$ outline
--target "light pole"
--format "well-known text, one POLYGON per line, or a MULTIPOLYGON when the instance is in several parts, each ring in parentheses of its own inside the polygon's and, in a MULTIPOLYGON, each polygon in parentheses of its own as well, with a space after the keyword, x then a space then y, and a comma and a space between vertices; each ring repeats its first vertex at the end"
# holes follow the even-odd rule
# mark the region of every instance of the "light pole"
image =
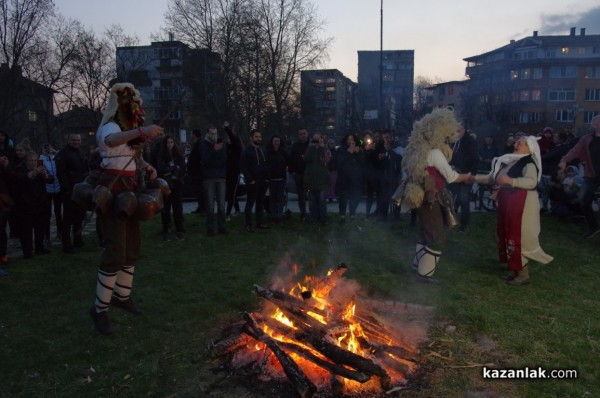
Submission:
POLYGON ((383 128, 385 124, 384 106, 383 91, 383 0, 381 0, 380 3, 380 53, 379 76, 379 99, 378 103, 379 117, 379 126, 377 127, 383 128))

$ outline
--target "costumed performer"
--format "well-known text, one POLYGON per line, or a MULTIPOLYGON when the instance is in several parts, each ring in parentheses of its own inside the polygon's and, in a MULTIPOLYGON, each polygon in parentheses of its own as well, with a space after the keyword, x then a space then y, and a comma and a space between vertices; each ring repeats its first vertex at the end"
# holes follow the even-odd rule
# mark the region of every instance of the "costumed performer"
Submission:
POLYGON ((445 243, 446 235, 442 208, 448 217, 453 215, 453 201, 450 193, 446 187, 447 183, 457 183, 464 182, 471 178, 471 173, 461 174, 453 170, 449 163, 453 151, 448 144, 457 140, 460 127, 452 109, 438 108, 415 123, 402 161, 402 168, 406 176, 399 194, 402 204, 411 209, 417 209, 419 224, 419 240, 417 244, 413 265, 422 281, 431 282, 437 282, 432 277, 435 271, 445 243))
POLYGON ((497 233, 500 262, 507 263, 510 273, 506 279, 509 285, 524 285, 529 283, 529 274, 527 264, 531 260, 546 264, 553 260, 553 257, 545 253, 539 244, 540 222, 540 204, 537 189, 542 173, 540 150, 536 137, 530 136, 518 138, 514 145, 514 153, 501 156, 492 160, 492 172, 488 175, 478 175, 474 176, 475 183, 497 185, 497 233))
POLYGON ((111 88, 109 99, 97 135, 97 142, 102 159, 99 171, 97 184, 107 187, 113 195, 115 203, 104 212, 99 213, 105 238, 105 246, 98 271, 95 304, 90 310, 95 327, 100 333, 108 335, 112 332, 107 312, 110 304, 135 314, 141 314, 141 310, 134 305, 130 297, 136 261, 140 253, 141 241, 140 220, 133 216, 124 218, 118 215, 118 194, 125 198, 130 197, 141 190, 136 173, 144 171, 150 180, 156 179, 156 171, 152 166, 136 156, 137 146, 162 134, 164 129, 156 125, 144 126, 144 113, 142 107, 142 100, 139 92, 131 83, 117 83, 111 88))

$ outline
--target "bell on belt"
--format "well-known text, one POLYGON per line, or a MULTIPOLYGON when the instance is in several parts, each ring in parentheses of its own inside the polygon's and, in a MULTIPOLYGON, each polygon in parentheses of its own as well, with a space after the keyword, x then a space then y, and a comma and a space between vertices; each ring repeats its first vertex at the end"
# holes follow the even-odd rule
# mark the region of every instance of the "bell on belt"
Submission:
POLYGON ((446 225, 450 228, 453 228, 459 225, 457 214, 455 212, 453 208, 445 206, 442 207, 444 214, 445 221, 446 225))

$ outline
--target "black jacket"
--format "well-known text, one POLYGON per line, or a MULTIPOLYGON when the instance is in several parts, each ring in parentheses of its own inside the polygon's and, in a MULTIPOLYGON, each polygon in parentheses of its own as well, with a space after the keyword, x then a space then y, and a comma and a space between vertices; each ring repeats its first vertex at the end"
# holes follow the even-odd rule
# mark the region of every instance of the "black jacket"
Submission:
POLYGON ((292 146, 290 151, 289 166, 289 172, 303 174, 305 169, 304 155, 309 145, 308 140, 306 143, 296 142, 292 146))
POLYGON ((202 175, 204 180, 225 179, 227 170, 227 157, 225 144, 220 150, 216 151, 213 143, 205 139, 201 142, 202 175))
POLYGON ((455 143, 453 149, 452 158, 449 164, 454 167, 457 172, 462 173, 469 173, 476 174, 479 160, 477 144, 475 140, 470 135, 465 133, 462 138, 455 143))
POLYGON ((55 159, 57 170, 57 175, 61 188, 61 193, 70 194, 75 184, 83 181, 88 174, 89 170, 88 162, 80 150, 67 145, 56 154, 55 159))
POLYGON ((286 151, 281 147, 278 151, 268 150, 267 153, 267 160, 269 167, 269 173, 268 177, 271 179, 285 179, 287 170, 288 162, 288 155, 286 151))
POLYGON ((252 144, 248 144, 246 148, 242 153, 240 161, 240 165, 241 171, 244 175, 246 184, 250 184, 254 182, 263 182, 267 180, 269 171, 267 161, 266 153, 261 147, 255 148, 252 144))

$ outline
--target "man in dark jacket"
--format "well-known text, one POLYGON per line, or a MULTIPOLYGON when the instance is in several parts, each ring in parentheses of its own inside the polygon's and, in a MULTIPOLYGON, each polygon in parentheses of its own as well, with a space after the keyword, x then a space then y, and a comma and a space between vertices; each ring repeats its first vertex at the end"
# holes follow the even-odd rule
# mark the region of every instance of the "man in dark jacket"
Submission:
POLYGON ((63 248, 63 252, 68 253, 74 253, 73 247, 82 247, 84 243, 82 237, 83 222, 85 215, 85 210, 75 203, 71 198, 74 185, 84 180, 89 171, 88 162, 80 150, 81 138, 80 134, 69 134, 67 146, 58 152, 55 158, 57 170, 57 175, 61 188, 61 194, 63 205, 63 221, 61 235, 63 248), (73 235, 73 241, 71 238, 71 232, 73 235))
POLYGON ((193 129, 192 134, 193 138, 192 147, 187 163, 187 171, 191 178, 191 182, 194 194, 196 195, 197 203, 197 208, 191 213, 200 214, 204 213, 205 209, 202 179, 202 165, 201 154, 202 134, 199 129, 193 129))
POLYGON ((217 221, 219 233, 224 234, 228 233, 225 226, 225 207, 226 185, 227 161, 226 151, 222 138, 218 138, 218 132, 216 126, 210 126, 201 146, 201 153, 203 177, 203 184, 205 196, 207 227, 207 235, 211 236, 215 234, 214 218, 214 202, 216 197, 217 203, 217 221))
MULTIPOLYGON (((454 143, 452 157, 450 164, 458 173, 462 174, 469 173, 476 174, 479 159, 476 141, 472 138, 470 134, 465 134, 465 130, 462 126, 458 134, 460 138, 454 143)), ((472 184, 460 183, 452 183, 448 187, 456 198, 455 206, 456 212, 460 207, 460 223, 459 232, 463 234, 466 230, 470 219, 470 196, 472 184)))
POLYGON ((267 188, 268 165, 266 155, 261 147, 262 141, 262 134, 257 128, 250 131, 250 142, 242 153, 240 163, 241 171, 244 175, 247 191, 247 199, 244 212, 245 214, 245 228, 247 232, 253 232, 252 221, 252 210, 255 204, 256 224, 257 228, 264 229, 270 228, 263 221, 263 211, 265 196, 267 188))
POLYGON ((304 184, 304 174, 305 168, 304 155, 309 145, 308 138, 308 131, 303 128, 298 131, 298 141, 293 144, 290 151, 290 162, 288 168, 294 179, 297 194, 301 220, 306 220, 306 190, 304 184))

